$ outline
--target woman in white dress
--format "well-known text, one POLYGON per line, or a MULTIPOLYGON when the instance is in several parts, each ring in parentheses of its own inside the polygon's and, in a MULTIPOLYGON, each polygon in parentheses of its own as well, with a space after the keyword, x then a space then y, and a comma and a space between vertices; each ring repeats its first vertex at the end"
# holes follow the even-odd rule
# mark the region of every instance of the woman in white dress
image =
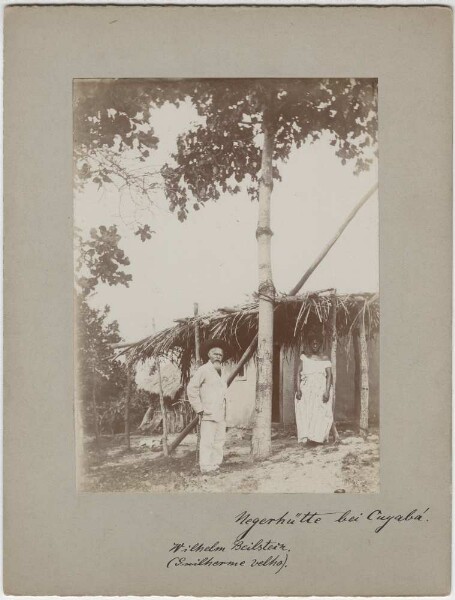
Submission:
POLYGON ((309 353, 301 355, 301 360, 297 375, 296 387, 295 406, 298 442, 305 444, 309 441, 320 443, 327 441, 333 422, 333 394, 331 361, 325 356, 321 354, 322 339, 314 334, 309 340, 309 353))

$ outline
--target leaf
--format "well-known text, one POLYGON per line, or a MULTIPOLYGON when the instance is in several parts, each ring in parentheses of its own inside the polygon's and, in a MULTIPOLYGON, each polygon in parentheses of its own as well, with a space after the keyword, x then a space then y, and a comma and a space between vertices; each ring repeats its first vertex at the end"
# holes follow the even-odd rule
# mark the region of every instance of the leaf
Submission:
POLYGON ((90 231, 90 240, 80 240, 80 252, 77 263, 77 269, 78 277, 77 282, 83 293, 86 296, 93 292, 99 283, 106 283, 109 285, 115 285, 119 284, 127 286, 132 277, 131 275, 119 270, 119 265, 129 265, 129 260, 118 245, 122 237, 117 233, 117 229, 115 225, 108 227, 102 225, 97 229, 93 227, 90 231))
POLYGON ((151 239, 152 235, 152 234, 156 232, 151 230, 149 225, 147 223, 146 225, 138 227, 137 231, 136 229, 135 235, 139 235, 141 239, 143 242, 149 239, 151 239))

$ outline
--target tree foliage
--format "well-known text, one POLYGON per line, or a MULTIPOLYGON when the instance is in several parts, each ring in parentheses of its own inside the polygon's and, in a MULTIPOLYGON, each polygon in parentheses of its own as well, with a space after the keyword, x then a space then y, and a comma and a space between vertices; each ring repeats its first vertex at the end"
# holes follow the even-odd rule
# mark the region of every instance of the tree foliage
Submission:
POLYGON ((184 221, 192 207, 196 211, 209 200, 217 200, 223 192, 237 193, 246 189, 251 199, 256 199, 261 161, 260 139, 263 115, 267 112, 274 140, 273 161, 273 177, 280 179, 280 163, 287 160, 293 147, 299 148, 306 143, 314 143, 326 132, 335 153, 343 164, 350 164, 356 174, 371 167, 377 139, 377 81, 373 79, 267 79, 145 80, 112 80, 78 83, 75 88, 75 151, 79 184, 91 179, 100 185, 109 182, 107 178, 118 177, 133 190, 145 194, 151 189, 163 186, 171 209, 184 221), (203 122, 183 133, 177 141, 177 150, 169 163, 162 166, 159 172, 145 169, 145 183, 136 179, 134 163, 146 164, 159 143, 153 128, 154 110, 167 102, 178 105, 184 101, 192 103, 203 122), (103 154, 111 156, 111 163, 104 164, 102 172, 91 166, 89 159, 103 154), (131 162, 121 170, 118 165, 126 155, 131 162))
POLYGON ((99 310, 90 307, 84 297, 78 295, 77 300, 77 338, 76 336, 78 399, 81 404, 85 429, 92 430, 95 417, 92 400, 95 394, 98 411, 97 418, 101 427, 104 416, 124 393, 126 386, 126 375, 125 370, 119 361, 115 360, 114 352, 111 345, 121 341, 117 322, 109 320, 109 307, 99 310))
MULTIPOLYGON (((89 182, 96 184, 99 189, 104 186, 114 186, 121 192, 126 190, 133 201, 145 200, 146 204, 153 204, 153 192, 162 186, 161 168, 156 168, 150 160, 152 151, 156 149, 159 141, 151 124, 151 110, 162 105, 170 99, 175 105, 184 99, 185 94, 169 82, 127 79, 125 80, 77 80, 74 85, 73 103, 74 141, 74 181, 76 189, 81 189, 89 182)), ((153 231, 141 229, 140 224, 136 232, 142 241, 149 240, 153 231)))
MULTIPOLYGON (((77 300, 77 367, 78 397, 82 410, 84 428, 86 432, 93 433, 95 429, 94 420, 93 392, 95 391, 98 425, 100 431, 107 433, 119 433, 124 431, 124 413, 127 390, 127 372, 124 364, 117 359, 112 345, 120 342, 121 338, 117 321, 111 321, 109 306, 105 306, 102 310, 91 308, 84 297, 79 296, 77 300)), ((130 420, 133 426, 138 424, 150 402, 150 394, 138 388, 133 378, 130 396, 130 420)))
POLYGON ((377 127, 377 97, 375 80, 334 79, 318 80, 254 80, 205 82, 196 87, 191 98, 199 114, 205 118, 206 123, 180 135, 173 163, 163 166, 162 173, 171 210, 176 210, 179 218, 184 221, 191 203, 196 210, 210 199, 216 200, 225 192, 240 192, 240 182, 246 182, 251 199, 257 199, 261 162, 260 138, 265 117, 273 139, 272 169, 273 179, 280 179, 279 164, 287 160, 293 147, 299 148, 306 143, 315 143, 325 131, 342 164, 350 163, 355 174, 368 169, 374 160, 370 149, 376 145, 377 127))
POLYGON ((104 225, 91 229, 89 239, 83 239, 79 232, 76 236, 76 283, 82 296, 90 295, 100 283, 105 283, 111 286, 120 284, 128 287, 133 277, 118 267, 130 265, 130 260, 119 246, 121 238, 115 225, 108 227, 104 225))
POLYGON ((82 182, 89 180, 99 184, 112 182, 111 176, 116 174, 96 161, 96 157, 109 150, 118 154, 130 150, 141 163, 149 157, 151 150, 156 148, 158 141, 150 124, 150 98, 145 90, 133 85, 129 85, 127 80, 119 81, 113 80, 86 80, 76 82, 74 89, 74 148, 78 178, 82 182))
MULTIPOLYGON (((110 321, 110 309, 107 305, 101 311, 89 305, 90 295, 94 293, 100 283, 128 286, 133 277, 118 267, 131 264, 123 250, 119 247, 120 237, 115 226, 101 226, 91 230, 89 239, 84 239, 79 231, 76 236, 76 286, 75 293, 76 333, 76 353, 78 396, 85 431, 96 432, 106 430, 112 432, 115 428, 122 427, 123 419, 122 415, 127 391, 127 378, 125 368, 116 358, 112 345, 122 341, 117 321, 110 321)), ((133 399, 136 386, 133 382, 133 399)))

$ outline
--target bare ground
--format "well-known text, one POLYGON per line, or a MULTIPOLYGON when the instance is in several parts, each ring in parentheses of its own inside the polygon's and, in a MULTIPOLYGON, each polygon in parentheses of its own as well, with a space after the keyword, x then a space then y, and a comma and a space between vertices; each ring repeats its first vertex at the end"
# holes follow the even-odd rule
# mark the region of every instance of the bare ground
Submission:
POLYGON ((210 476, 200 474, 195 463, 195 435, 188 436, 171 457, 165 458, 156 450, 159 446, 159 436, 146 436, 132 435, 131 440, 131 451, 126 449, 123 435, 102 437, 99 450, 93 441, 88 441, 85 446, 85 457, 83 461, 80 489, 87 492, 214 492, 316 493, 377 493, 379 489, 379 436, 377 430, 373 430, 364 438, 349 428, 340 431, 341 441, 337 446, 333 444, 304 447, 298 445, 294 433, 284 432, 275 432, 272 441, 272 454, 267 460, 252 462, 250 458, 250 439, 242 430, 229 430, 225 451, 225 458, 219 474, 210 476))

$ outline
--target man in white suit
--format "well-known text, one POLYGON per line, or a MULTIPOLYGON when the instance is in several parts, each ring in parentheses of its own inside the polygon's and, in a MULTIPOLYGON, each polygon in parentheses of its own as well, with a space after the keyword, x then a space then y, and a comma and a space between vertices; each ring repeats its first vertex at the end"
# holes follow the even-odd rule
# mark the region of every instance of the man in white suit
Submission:
POLYGON ((223 459, 223 453, 226 434, 226 401, 227 383, 222 368, 222 364, 224 356, 224 344, 218 340, 211 340, 203 346, 209 360, 196 370, 187 387, 188 399, 196 413, 200 415, 201 419, 199 460, 201 473, 219 473, 219 467, 223 459))

